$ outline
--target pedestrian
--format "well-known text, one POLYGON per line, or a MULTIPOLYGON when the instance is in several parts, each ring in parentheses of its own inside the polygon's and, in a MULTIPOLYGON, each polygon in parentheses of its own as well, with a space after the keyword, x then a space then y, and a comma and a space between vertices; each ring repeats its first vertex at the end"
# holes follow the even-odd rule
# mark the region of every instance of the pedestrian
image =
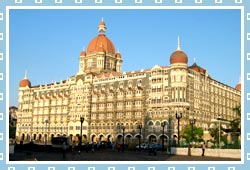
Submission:
POLYGON ((120 152, 120 148, 121 148, 120 144, 117 144, 117 151, 120 152))
POLYGON ((204 141, 202 144, 202 156, 204 156, 206 147, 206 145, 204 141))
POLYGON ((66 157, 66 141, 64 141, 62 146, 63 158, 64 160, 66 157))

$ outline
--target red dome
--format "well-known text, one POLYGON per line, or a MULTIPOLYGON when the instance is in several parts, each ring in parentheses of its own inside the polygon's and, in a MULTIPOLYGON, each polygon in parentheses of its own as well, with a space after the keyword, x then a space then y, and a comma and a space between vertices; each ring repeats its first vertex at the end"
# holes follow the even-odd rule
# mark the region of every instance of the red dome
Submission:
POLYGON ((103 34, 99 34, 98 36, 91 40, 91 41, 88 46, 87 51, 87 53, 98 52, 104 52, 108 53, 115 54, 115 48, 111 40, 108 38, 103 34))
POLYGON ((25 86, 31 87, 31 83, 28 79, 24 79, 20 81, 19 86, 20 87, 27 87, 25 86))
POLYGON ((188 60, 188 58, 186 54, 182 51, 180 50, 176 50, 175 53, 174 51, 170 57, 170 62, 171 64, 178 63, 183 63, 187 64, 188 60))
POLYGON ((235 88, 240 91, 241 91, 241 83, 238 83, 235 88))
POLYGON ((81 56, 86 56, 86 51, 82 51, 80 55, 81 56))
POLYGON ((122 58, 120 53, 118 53, 120 52, 116 53, 116 58, 122 59, 120 58, 122 58))

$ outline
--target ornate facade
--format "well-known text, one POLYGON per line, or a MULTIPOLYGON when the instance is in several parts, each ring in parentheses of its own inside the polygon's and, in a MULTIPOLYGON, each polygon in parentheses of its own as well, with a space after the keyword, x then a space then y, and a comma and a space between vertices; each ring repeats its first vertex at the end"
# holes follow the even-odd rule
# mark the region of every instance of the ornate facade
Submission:
POLYGON ((153 68, 128 72, 122 72, 122 57, 120 53, 116 51, 113 42, 105 36, 106 26, 102 19, 98 29, 99 34, 89 43, 87 50, 80 53, 79 62, 79 71, 73 76, 63 81, 50 84, 32 86, 26 75, 19 85, 17 121, 17 127, 16 136, 17 140, 49 140, 54 136, 63 135, 70 136, 72 140, 77 140, 80 134, 81 124, 80 117, 84 117, 84 121, 82 125, 82 134, 83 141, 112 141, 121 142, 124 133, 125 143, 135 142, 140 134, 137 124, 142 124, 141 135, 142 140, 150 142, 158 142, 161 140, 163 127, 161 125, 162 121, 166 123, 164 137, 168 141, 173 140, 177 135, 177 123, 176 114, 182 113, 182 117, 180 120, 180 129, 189 124, 189 119, 193 118, 196 119, 195 125, 203 128, 206 133, 208 129, 214 123, 213 120, 218 118, 219 115, 226 119, 231 120, 235 118, 236 114, 232 109, 240 105, 241 98, 240 83, 234 88, 213 79, 204 68, 198 66, 195 61, 193 65, 188 66, 188 58, 184 51, 180 49, 180 40, 178 39, 177 49, 170 55, 170 66, 163 66, 155 65, 153 68), (126 127, 123 132, 122 126, 126 127))

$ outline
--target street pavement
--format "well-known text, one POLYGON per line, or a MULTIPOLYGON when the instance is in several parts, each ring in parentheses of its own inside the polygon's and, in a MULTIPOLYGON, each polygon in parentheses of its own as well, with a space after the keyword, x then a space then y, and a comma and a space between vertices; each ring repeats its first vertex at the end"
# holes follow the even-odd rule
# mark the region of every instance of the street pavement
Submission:
POLYGON ((64 159, 61 151, 55 152, 41 152, 35 151, 37 152, 29 151, 17 151, 12 155, 10 155, 10 161, 35 161, 33 160, 42 161, 240 161, 240 159, 226 158, 217 157, 197 156, 175 155, 169 155, 165 152, 159 151, 157 151, 156 155, 152 154, 151 153, 150 155, 148 151, 129 151, 119 152, 115 150, 107 149, 103 149, 105 150, 100 150, 93 152, 87 152, 83 151, 79 153, 79 152, 74 153, 70 152, 70 151, 66 153, 66 157, 64 159))

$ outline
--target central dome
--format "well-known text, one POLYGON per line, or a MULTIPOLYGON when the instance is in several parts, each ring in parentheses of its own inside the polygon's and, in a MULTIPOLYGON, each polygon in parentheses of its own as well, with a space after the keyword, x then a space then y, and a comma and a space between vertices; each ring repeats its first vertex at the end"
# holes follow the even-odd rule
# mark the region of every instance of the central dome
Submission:
POLYGON ((103 18, 99 25, 98 30, 99 34, 93 39, 90 42, 87 49, 87 53, 99 52, 103 52, 108 53, 115 54, 115 48, 113 42, 108 38, 107 38, 105 34, 106 30, 106 26, 103 20, 103 18))
POLYGON ((111 40, 108 38, 103 34, 99 34, 98 36, 91 40, 89 44, 87 49, 87 53, 98 52, 103 52, 115 54, 115 48, 111 40))

